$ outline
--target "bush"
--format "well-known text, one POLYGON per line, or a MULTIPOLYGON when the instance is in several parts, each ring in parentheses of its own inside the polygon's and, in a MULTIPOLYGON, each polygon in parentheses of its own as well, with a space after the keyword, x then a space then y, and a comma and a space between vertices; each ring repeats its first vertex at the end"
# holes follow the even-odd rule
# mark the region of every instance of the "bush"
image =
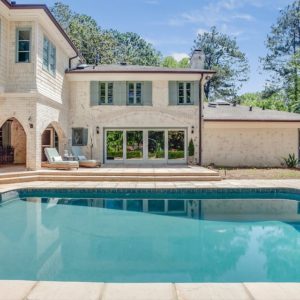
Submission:
POLYGON ((294 153, 292 154, 288 154, 290 155, 286 158, 284 158, 284 161, 287 167, 290 168, 296 168, 299 162, 299 160, 297 159, 295 154, 294 153))
POLYGON ((195 152, 195 149, 193 140, 191 139, 189 143, 188 150, 189 156, 194 156, 195 152))

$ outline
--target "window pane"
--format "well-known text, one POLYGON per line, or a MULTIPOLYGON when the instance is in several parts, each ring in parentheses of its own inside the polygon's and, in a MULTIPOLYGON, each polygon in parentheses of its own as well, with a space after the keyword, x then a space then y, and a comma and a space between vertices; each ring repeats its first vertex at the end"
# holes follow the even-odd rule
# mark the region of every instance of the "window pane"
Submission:
POLYGON ((143 157, 143 131, 127 131, 126 135, 127 139, 126 152, 126 158, 129 159, 142 159, 143 157))
POLYGON ((148 158, 151 159, 161 159, 165 158, 165 136, 164 131, 149 131, 148 134, 148 158))
POLYGON ((136 104, 141 104, 142 93, 141 88, 141 83, 136 83, 136 104))
POLYGON ((134 104, 134 85, 133 83, 129 83, 128 88, 128 100, 129 104, 134 104))
POLYGON ((30 31, 28 30, 19 30, 19 35, 18 37, 19 41, 24 40, 25 40, 29 41, 30 39, 30 31))
POLYGON ((184 159, 185 155, 185 136, 184 131, 169 131, 168 134, 168 158, 173 160, 178 159, 184 159))
POLYGON ((186 83, 186 103, 191 103, 191 83, 186 83))
POLYGON ((50 47, 50 70, 54 75, 56 68, 56 51, 55 46, 54 48, 52 44, 50 47))
POLYGON ((105 104, 106 102, 106 85, 105 83, 101 83, 100 86, 100 102, 101 104, 105 104))
POLYGON ((30 58, 29 52, 19 52, 18 55, 18 62, 29 62, 29 56, 30 58))
POLYGON ((72 145, 75 146, 79 146, 83 145, 83 128, 73 128, 72 131, 72 145))
POLYGON ((127 200, 127 210, 132 211, 143 211, 143 201, 141 200, 127 200))
POLYGON ((122 160, 123 158, 123 131, 107 131, 106 136, 106 148, 107 152, 106 155, 107 160, 122 160))
POLYGON ((30 43, 29 41, 19 41, 19 49, 17 50, 22 51, 29 51, 30 43))
POLYGON ((163 200, 149 200, 148 203, 148 211, 151 212, 164 212, 165 210, 165 201, 163 200))
POLYGON ((183 212, 184 210, 184 200, 169 200, 168 203, 168 211, 171 212, 183 212))
POLYGON ((107 96, 108 100, 108 103, 111 104, 113 103, 113 83, 108 83, 108 98, 107 96))

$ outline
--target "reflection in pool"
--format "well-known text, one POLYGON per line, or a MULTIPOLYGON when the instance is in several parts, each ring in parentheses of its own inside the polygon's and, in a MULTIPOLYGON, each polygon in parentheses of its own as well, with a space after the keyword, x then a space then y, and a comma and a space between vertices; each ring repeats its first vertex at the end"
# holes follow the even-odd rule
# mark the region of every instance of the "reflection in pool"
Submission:
POLYGON ((300 281, 300 233, 297 229, 300 222, 299 197, 298 193, 268 191, 262 192, 199 192, 132 192, 128 191, 112 192, 99 191, 87 192, 55 191, 23 191, 3 195, 0 210, 1 225, 0 232, 0 279, 125 282, 209 282, 300 281))

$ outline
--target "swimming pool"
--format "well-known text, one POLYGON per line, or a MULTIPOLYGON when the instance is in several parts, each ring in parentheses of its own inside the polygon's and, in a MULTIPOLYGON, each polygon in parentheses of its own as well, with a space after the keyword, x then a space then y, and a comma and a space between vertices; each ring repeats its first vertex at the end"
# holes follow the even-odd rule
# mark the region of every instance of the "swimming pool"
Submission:
POLYGON ((252 189, 236 190, 232 189, 204 190, 131 190, 26 190, 14 191, 0 195, 0 280, 84 281, 113 282, 293 282, 300 280, 300 191, 285 189, 252 189))

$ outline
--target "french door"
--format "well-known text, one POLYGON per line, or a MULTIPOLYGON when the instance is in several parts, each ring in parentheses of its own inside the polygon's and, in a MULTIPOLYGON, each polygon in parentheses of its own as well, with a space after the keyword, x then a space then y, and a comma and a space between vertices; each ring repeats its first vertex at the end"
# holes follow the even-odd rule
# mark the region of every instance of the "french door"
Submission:
POLYGON ((105 129, 104 153, 105 163, 121 162, 128 163, 185 163, 187 159, 186 129, 105 129))

